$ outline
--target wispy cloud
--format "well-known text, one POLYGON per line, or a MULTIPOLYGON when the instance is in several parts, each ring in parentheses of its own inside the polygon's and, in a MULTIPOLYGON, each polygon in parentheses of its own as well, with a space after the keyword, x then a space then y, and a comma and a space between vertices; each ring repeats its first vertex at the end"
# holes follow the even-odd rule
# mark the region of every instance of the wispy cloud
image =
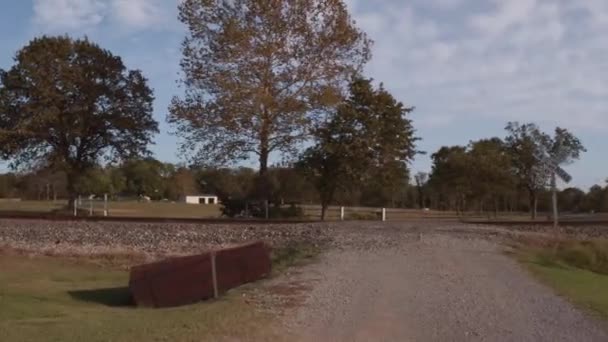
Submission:
POLYGON ((34 23, 39 26, 51 31, 80 29, 89 26, 96 26, 100 24, 104 21, 107 10, 107 5, 106 1, 100 0, 34 0, 33 6, 34 14, 34 23))
POLYGON ((176 25, 176 7, 179 0, 34 0, 34 24, 41 30, 54 33, 78 30, 85 31, 95 29, 106 24, 111 28, 116 28, 132 30, 162 30, 176 25))
POLYGON ((608 45, 604 44, 608 32, 608 2, 603 0, 576 1, 560 0, 519 0, 463 1, 451 0, 379 1, 373 6, 364 0, 351 0, 349 4, 359 25, 375 40, 374 57, 366 72, 382 82, 407 104, 417 106, 419 117, 438 117, 442 120, 425 119, 426 124, 443 124, 451 118, 461 120, 473 120, 481 118, 505 121, 512 120, 538 121, 583 129, 608 130, 608 62, 608 45))

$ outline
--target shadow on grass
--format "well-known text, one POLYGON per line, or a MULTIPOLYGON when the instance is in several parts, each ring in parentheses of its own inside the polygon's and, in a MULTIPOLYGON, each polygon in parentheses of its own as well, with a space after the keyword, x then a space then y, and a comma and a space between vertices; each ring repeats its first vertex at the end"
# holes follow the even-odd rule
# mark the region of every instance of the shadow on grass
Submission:
POLYGON ((100 304, 111 307, 128 307, 133 305, 133 301, 128 287, 119 287, 115 288, 96 289, 88 290, 84 290, 68 291, 68 294, 74 299, 80 301, 100 304))

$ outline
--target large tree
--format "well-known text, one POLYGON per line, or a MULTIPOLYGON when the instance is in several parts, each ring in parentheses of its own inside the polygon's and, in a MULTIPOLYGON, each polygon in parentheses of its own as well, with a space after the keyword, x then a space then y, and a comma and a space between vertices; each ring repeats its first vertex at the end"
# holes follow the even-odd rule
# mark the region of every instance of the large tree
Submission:
POLYGON ((153 93, 139 70, 127 70, 120 58, 86 39, 74 40, 66 36, 54 37, 43 36, 35 39, 17 53, 14 66, 8 71, 0 70, 0 153, 3 158, 11 160, 14 168, 47 167, 65 172, 69 195, 73 201, 78 191, 77 186, 83 176, 103 159, 107 160, 145 154, 154 133, 158 131, 156 122, 152 117, 153 93))
POLYGON ((371 186, 381 192, 381 200, 388 199, 383 196, 387 189, 392 189, 391 196, 395 190, 406 185, 408 172, 407 163, 411 161, 417 152, 415 146, 417 139, 411 121, 407 116, 413 109, 395 100, 393 96, 381 86, 375 90, 370 80, 357 77, 350 83, 350 97, 340 105, 330 120, 316 129, 316 144, 305 151, 299 165, 305 171, 316 186, 321 198, 323 219, 328 205, 331 204, 337 191, 341 189, 363 188, 371 186))
POLYGON ((537 125, 532 123, 522 124, 515 122, 509 122, 506 128, 508 135, 505 141, 511 157, 514 171, 519 181, 519 185, 528 192, 530 210, 532 219, 537 218, 538 193, 547 186, 551 176, 551 169, 554 165, 561 165, 568 164, 580 158, 581 153, 586 151, 580 140, 567 130, 557 127, 553 136, 541 131, 537 125), (553 165, 548 165, 549 160, 553 165))
POLYGON ((188 34, 183 43, 183 57, 182 61, 184 97, 173 99, 168 118, 183 139, 182 148, 200 162, 219 164, 245 159, 253 155, 258 156, 260 175, 267 173, 269 154, 276 151, 287 153, 293 152, 297 144, 309 138, 311 126, 322 116, 324 109, 338 102, 345 83, 352 74, 360 70, 370 56, 369 41, 364 33, 357 29, 342 0, 184 0, 179 7, 179 18, 188 28, 188 34))

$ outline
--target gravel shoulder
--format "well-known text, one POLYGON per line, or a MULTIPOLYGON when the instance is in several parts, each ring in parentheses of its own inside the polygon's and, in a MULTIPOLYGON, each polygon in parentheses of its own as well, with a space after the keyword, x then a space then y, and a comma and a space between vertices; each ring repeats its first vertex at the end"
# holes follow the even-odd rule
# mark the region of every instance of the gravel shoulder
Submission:
POLYGON ((306 284, 311 290, 298 293, 302 304, 286 311, 283 316, 285 329, 296 340, 307 341, 608 341, 608 334, 603 323, 576 309, 565 300, 553 294, 552 290, 537 282, 513 260, 504 253, 504 249, 496 243, 467 232, 463 234, 460 227, 450 234, 450 228, 439 226, 425 233, 418 232, 414 224, 384 236, 386 244, 378 246, 378 240, 364 248, 347 247, 333 250, 325 254, 318 263, 310 265, 287 280, 293 284, 306 284))
MULTIPOLYGON (((504 242, 524 236, 545 237, 549 233, 546 228, 526 227, 516 229, 465 225, 446 221, 425 221, 401 223, 359 222, 276 225, 224 225, 49 222, 20 220, 0 220, 0 247, 40 254, 81 255, 126 253, 135 254, 140 253, 151 259, 161 258, 168 255, 191 254, 217 247, 253 240, 264 240, 274 247, 285 246, 295 242, 322 246, 326 251, 318 261, 256 286, 245 300, 275 314, 279 321, 277 328, 285 333, 285 340, 304 341, 608 341, 608 335, 605 324, 583 313, 536 281, 519 265, 504 253, 504 242)), ((587 228, 580 237, 605 236, 608 230, 603 227, 587 228)), ((580 230, 566 231, 566 234, 579 238, 580 230)))

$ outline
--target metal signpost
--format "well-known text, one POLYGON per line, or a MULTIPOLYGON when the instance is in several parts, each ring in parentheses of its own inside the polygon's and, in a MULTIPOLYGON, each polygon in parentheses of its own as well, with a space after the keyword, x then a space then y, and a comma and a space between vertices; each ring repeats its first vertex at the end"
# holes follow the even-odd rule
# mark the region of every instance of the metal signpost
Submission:
POLYGON ((566 183, 570 183, 573 177, 560 167, 556 161, 549 157, 543 155, 538 157, 541 162, 551 173, 551 185, 552 197, 553 219, 554 227, 557 228, 559 224, 558 210, 557 187, 557 176, 566 183))

